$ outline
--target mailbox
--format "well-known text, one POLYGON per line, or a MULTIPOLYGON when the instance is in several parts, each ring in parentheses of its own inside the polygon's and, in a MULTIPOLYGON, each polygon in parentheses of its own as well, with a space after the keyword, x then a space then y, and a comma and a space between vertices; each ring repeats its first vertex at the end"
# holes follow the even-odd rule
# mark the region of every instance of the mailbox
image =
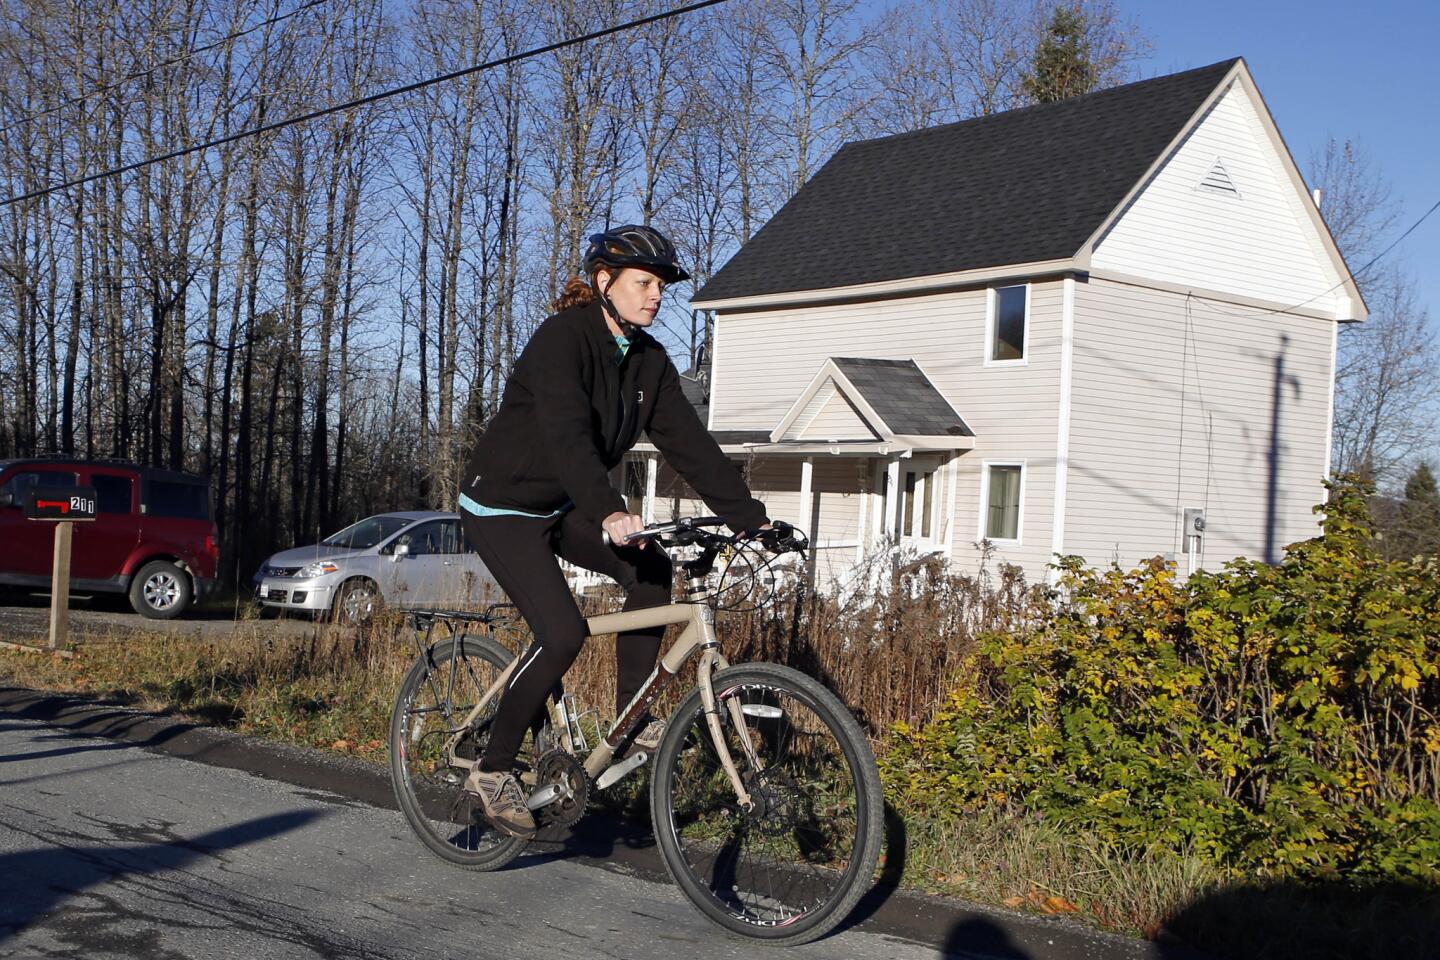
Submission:
POLYGON ((69 521, 92 521, 96 519, 97 507, 96 493, 93 487, 51 487, 37 486, 27 490, 24 508, 25 517, 34 520, 69 521))

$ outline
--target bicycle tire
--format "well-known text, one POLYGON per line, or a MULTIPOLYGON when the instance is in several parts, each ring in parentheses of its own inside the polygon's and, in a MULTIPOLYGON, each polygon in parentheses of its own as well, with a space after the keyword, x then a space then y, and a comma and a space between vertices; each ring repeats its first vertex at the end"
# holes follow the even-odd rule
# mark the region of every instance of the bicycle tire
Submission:
POLYGON ((742 811, 713 749, 698 688, 687 695, 671 719, 657 754, 651 790, 651 810, 657 846, 669 876, 706 918, 727 932, 779 946, 797 945, 823 936, 846 918, 872 882, 883 842, 883 799, 879 775, 868 740, 845 704, 821 684, 796 670, 773 664, 747 664, 721 670, 712 679, 728 744, 756 803, 752 811, 742 811), (756 772, 744 757, 724 702, 736 696, 746 711, 746 724, 764 770, 756 772), (823 897, 801 909, 791 902, 796 884, 809 880, 826 887, 823 897), (748 855, 740 849, 754 833, 766 844, 748 855), (835 740, 831 749, 819 740, 824 733, 835 740), (785 890, 753 888, 784 883, 785 890), (799 761, 788 766, 792 747, 799 761), (823 810, 815 802, 823 794, 823 810))
MULTIPOLYGON (((402 681, 392 713, 389 736, 392 782, 397 803, 416 836, 433 854, 453 865, 472 871, 490 871, 504 867, 526 848, 529 839, 506 836, 487 824, 476 801, 463 791, 464 769, 439 766, 439 747, 515 655, 494 639, 464 635, 439 641, 417 658, 402 681), (447 679, 454 657, 456 682, 447 679), (456 658, 455 643, 462 645, 456 658)), ((483 729, 460 745, 478 759, 487 741, 483 729)))

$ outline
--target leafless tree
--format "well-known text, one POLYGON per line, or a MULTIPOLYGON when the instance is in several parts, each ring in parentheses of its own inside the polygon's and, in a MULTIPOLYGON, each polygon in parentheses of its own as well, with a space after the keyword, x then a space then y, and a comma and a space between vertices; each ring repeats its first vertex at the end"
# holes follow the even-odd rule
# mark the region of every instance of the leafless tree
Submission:
POLYGON ((1311 158, 1311 180, 1322 192, 1321 210, 1366 299, 1370 317, 1365 323, 1342 326, 1337 349, 1333 465, 1338 471, 1364 474, 1383 486, 1403 483, 1405 467, 1419 454, 1428 451, 1440 421, 1440 353, 1412 283, 1403 266, 1389 260, 1374 261, 1397 226, 1399 206, 1392 200, 1390 186, 1358 144, 1332 139, 1311 158))

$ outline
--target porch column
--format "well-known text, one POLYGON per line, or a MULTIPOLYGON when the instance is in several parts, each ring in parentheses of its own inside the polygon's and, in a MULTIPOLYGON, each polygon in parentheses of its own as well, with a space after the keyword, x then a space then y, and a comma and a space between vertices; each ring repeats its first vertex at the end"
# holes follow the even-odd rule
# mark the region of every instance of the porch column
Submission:
POLYGON ((799 498, 801 516, 797 520, 796 526, 810 539, 813 547, 814 543, 813 533, 810 529, 813 512, 812 495, 813 458, 807 457, 802 459, 799 498))
POLYGON ((899 530, 897 523, 898 506, 902 501, 902 495, 899 486, 900 463, 898 458, 893 458, 888 461, 886 472, 886 495, 883 506, 884 514, 883 520, 885 533, 893 539, 898 540, 899 530))
POLYGON ((958 476, 960 468, 960 454, 952 454, 944 467, 949 474, 946 486, 945 518, 943 552, 947 560, 952 556, 952 546, 955 532, 956 496, 958 476))
POLYGON ((658 459, 656 454, 647 454, 645 460, 646 468, 645 491, 643 501, 643 521, 648 524, 655 522, 655 498, 658 467, 658 459))
POLYGON ((857 497, 859 512, 857 520, 857 541, 855 561, 858 565, 864 560, 871 535, 871 518, 873 491, 868 488, 873 488, 875 471, 872 465, 870 471, 871 479, 866 481, 857 497))

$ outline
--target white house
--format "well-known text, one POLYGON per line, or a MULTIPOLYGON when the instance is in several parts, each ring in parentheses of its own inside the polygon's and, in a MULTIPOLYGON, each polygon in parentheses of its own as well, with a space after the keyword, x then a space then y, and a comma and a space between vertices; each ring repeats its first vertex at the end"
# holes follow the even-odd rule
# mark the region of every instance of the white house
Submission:
MULTIPOLYGON (((1078 554, 1095 565, 1171 555, 1183 571, 1238 556, 1277 559, 1285 544, 1313 535, 1328 465, 1337 324, 1366 318, 1361 296, 1243 60, 1238 59, 1050 104, 844 146, 699 292, 692 303, 715 314, 712 358, 694 398, 723 447, 743 464, 772 515, 797 522, 817 544, 817 577, 842 577, 865 555, 891 541, 946 556, 957 570, 974 571, 987 553, 1040 579, 1056 554, 1078 554)), ((643 446, 626 479, 652 516, 705 510, 643 446)))

